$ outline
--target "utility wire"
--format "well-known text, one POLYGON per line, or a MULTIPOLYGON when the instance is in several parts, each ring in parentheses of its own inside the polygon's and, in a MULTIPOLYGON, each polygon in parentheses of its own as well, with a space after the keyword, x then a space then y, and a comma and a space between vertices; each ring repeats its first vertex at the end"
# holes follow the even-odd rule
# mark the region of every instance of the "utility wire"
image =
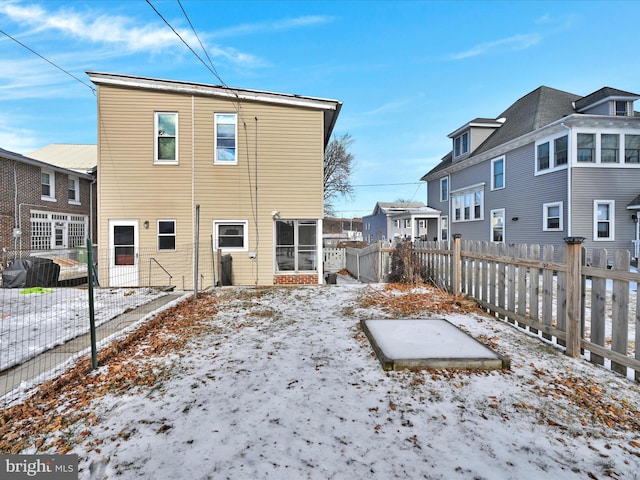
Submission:
POLYGON ((183 43, 196 57, 223 85, 224 83, 220 77, 215 70, 208 65, 193 49, 174 28, 164 17, 153 5, 150 0, 146 0, 146 2, 165 23, 183 43))
POLYGON ((222 86, 228 87, 222 79, 217 72, 215 67, 207 51, 204 46, 193 25, 191 21, 180 0, 177 0, 178 4, 198 41, 202 50, 205 54, 208 60, 212 70, 212 72, 220 82, 222 86))
POLYGON ((34 50, 4 31, 0 29, 0 33, 1 33, 21 46, 37 56, 51 65, 74 79, 87 87, 91 90, 94 95, 96 95, 96 89, 92 86, 66 70, 48 59, 34 50))

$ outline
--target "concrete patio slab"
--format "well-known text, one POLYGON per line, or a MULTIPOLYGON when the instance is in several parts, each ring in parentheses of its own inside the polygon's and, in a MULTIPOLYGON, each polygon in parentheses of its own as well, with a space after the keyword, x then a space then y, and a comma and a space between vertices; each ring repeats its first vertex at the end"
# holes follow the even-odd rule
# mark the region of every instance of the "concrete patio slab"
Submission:
POLYGON ((362 320, 361 325, 375 352, 384 370, 410 370, 451 368, 464 369, 501 369, 510 367, 510 360, 495 352, 444 319, 413 320, 409 319, 400 320, 362 320))

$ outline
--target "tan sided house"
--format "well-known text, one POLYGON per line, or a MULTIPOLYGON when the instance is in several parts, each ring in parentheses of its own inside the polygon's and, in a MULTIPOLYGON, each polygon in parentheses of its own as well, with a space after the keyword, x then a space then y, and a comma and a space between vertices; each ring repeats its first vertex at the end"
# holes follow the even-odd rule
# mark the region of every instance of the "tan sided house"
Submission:
POLYGON ((192 289, 196 278, 200 289, 221 283, 218 261, 220 254, 231 263, 232 283, 236 285, 314 284, 322 283, 323 166, 324 152, 342 105, 339 101, 294 95, 106 73, 86 72, 98 89, 98 208, 99 277, 102 286, 157 286, 171 283, 179 288, 192 289))

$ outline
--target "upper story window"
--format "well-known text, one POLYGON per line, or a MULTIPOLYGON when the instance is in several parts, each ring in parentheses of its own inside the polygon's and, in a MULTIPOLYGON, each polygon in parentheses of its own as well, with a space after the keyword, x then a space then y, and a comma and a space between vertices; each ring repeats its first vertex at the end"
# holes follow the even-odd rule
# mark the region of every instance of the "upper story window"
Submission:
POLYGON ((41 170, 41 199, 48 201, 55 201, 55 172, 48 170, 41 170))
POLYGON ((554 157, 556 166, 566 165, 568 161, 568 136, 565 136, 554 139, 554 157))
POLYGON ((640 163, 640 135, 625 135, 625 163, 634 163, 636 164, 640 163))
POLYGON ((68 200, 70 204, 80 204, 80 195, 79 182, 79 178, 75 176, 68 176, 68 200))
POLYGON ((173 112, 155 112, 155 154, 154 163, 178 163, 178 114, 173 112))
POLYGON ((454 158, 465 154, 469 152, 469 132, 466 132, 454 138, 454 158))
POLYGON ((627 102, 625 101, 615 101, 614 104, 615 112, 615 116, 627 116, 628 114, 627 106, 627 102))
POLYGON ((214 114, 214 124, 215 154, 214 163, 223 164, 237 164, 237 114, 214 114))
POLYGON ((593 163, 596 161, 595 156, 595 134, 577 133, 577 162, 586 162, 593 163))
POLYGON ((171 251, 176 251, 176 220, 158 220, 158 250, 171 251))
POLYGON ((545 142, 537 146, 537 167, 538 171, 548 169, 550 165, 549 142, 545 142))
POLYGON ((601 163, 619 163, 619 134, 601 134, 601 163))
POLYGON ((464 221, 481 220, 483 219, 484 204, 484 183, 464 190, 453 193, 452 202, 453 200, 454 222, 464 221))
POLYGON ((535 165, 536 169, 536 174, 543 173, 547 171, 554 171, 561 168, 566 168, 569 156, 568 147, 569 146, 568 135, 563 135, 536 143, 536 161, 535 165))
POLYGON ((505 187, 505 157, 500 157, 500 158, 492 160, 491 164, 492 174, 492 190, 501 189, 505 187))
POLYGON ((449 193, 448 181, 448 177, 445 177, 440 180, 440 201, 443 202, 448 201, 449 193))

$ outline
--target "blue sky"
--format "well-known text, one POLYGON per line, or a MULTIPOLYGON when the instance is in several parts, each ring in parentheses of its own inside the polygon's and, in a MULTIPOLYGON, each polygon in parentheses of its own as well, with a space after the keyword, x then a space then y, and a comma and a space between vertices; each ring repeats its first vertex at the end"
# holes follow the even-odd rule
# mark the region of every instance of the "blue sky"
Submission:
MULTIPOLYGON (((514 101, 543 84, 584 96, 604 86, 640 93, 640 69, 637 34, 640 2, 554 1, 526 2, 342 1, 267 1, 149 0, 200 56, 205 58, 183 12, 182 5, 223 81, 231 86, 337 99, 345 103, 333 134, 353 136, 355 198, 334 203, 338 214, 346 217, 367 215, 378 201, 412 200, 426 202, 426 186, 418 180, 452 148, 447 135, 474 117, 496 117, 514 101)), ((85 72, 91 70, 216 84, 220 83, 186 47, 145 0, 107 1, 22 1, 0 0, 0 29, 79 79, 74 79, 0 33, 0 148, 26 154, 51 143, 96 143, 96 100, 85 72)))

